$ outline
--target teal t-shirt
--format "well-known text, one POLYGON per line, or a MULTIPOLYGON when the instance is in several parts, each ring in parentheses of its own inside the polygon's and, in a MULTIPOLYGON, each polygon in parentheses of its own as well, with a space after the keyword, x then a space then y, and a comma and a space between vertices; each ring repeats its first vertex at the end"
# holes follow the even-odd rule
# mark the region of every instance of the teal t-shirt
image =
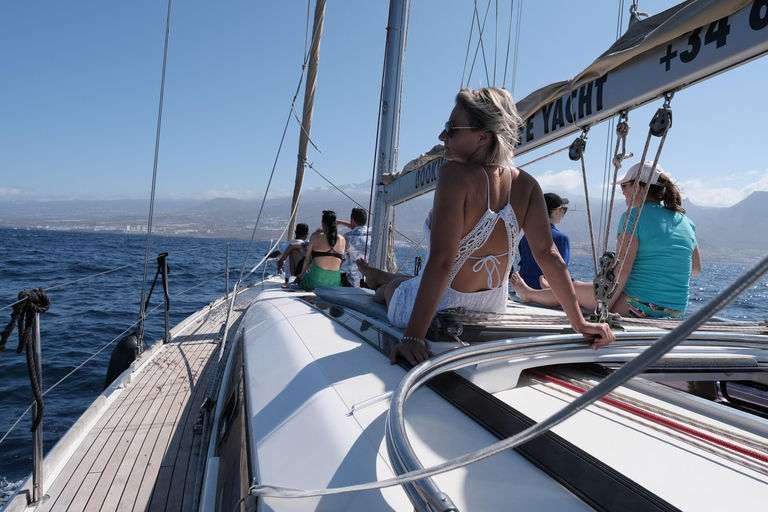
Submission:
MULTIPOLYGON (((668 210, 658 203, 648 203, 643 206, 634 236, 638 238, 638 250, 627 282, 624 288, 624 293, 645 303, 649 303, 668 308, 684 311, 687 307, 689 294, 689 284, 692 262, 692 252, 696 246, 695 225, 683 214, 668 210)), ((637 210, 633 208, 625 232, 630 232, 637 210)), ((621 233, 626 213, 623 213, 618 226, 617 234, 621 233)))

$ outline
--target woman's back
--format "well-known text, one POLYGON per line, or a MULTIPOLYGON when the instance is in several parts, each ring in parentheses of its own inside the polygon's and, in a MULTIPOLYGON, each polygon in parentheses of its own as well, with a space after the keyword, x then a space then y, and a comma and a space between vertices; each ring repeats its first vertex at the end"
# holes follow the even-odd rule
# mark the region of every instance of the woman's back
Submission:
POLYGON ((321 268, 328 270, 339 270, 343 261, 346 245, 346 241, 343 236, 337 235, 336 244, 332 247, 323 232, 315 232, 310 239, 310 244, 312 247, 312 252, 311 256, 314 262, 321 268))
POLYGON ((513 260, 519 228, 515 214, 509 205, 511 184, 518 173, 516 169, 466 164, 458 164, 465 166, 464 170, 466 197, 464 207, 464 221, 459 252, 456 263, 465 260, 451 281, 450 287, 460 292, 474 292, 499 287, 506 283, 509 262, 513 260), (467 259, 462 258, 462 251, 470 251, 467 259))
MULTIPOLYGON (((685 310, 688 303, 689 279, 691 274, 692 254, 697 244, 695 234, 695 225, 685 215, 668 210, 658 203, 646 203, 642 209, 634 235, 638 240, 637 253, 624 289, 625 293, 644 302, 651 303, 678 310, 685 310)), ((633 208, 626 231, 629 232, 638 208, 633 208)), ((618 228, 621 231, 626 213, 621 218, 618 228)))

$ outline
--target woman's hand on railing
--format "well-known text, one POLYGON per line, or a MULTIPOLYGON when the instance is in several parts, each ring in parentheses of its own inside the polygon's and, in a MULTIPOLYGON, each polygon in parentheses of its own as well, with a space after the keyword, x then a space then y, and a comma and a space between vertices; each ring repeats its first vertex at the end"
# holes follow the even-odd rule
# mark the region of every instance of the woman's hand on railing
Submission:
POLYGON ((403 336, 399 344, 394 347, 390 354, 390 364, 395 365, 398 354, 404 358, 404 359, 414 366, 434 356, 434 354, 428 349, 424 340, 409 336, 403 336))
POLYGON ((592 342, 591 347, 595 350, 602 346, 606 346, 615 341, 615 334, 611 331, 609 323, 594 323, 585 321, 580 326, 574 326, 574 330, 583 335, 592 342))

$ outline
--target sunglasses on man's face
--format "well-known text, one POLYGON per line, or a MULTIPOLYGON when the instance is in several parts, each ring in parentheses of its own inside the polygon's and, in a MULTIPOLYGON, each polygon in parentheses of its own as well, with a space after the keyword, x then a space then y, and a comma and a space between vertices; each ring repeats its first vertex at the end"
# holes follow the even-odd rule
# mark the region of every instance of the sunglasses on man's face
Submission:
POLYGON ((463 126, 454 126, 453 121, 449 121, 445 123, 444 130, 445 131, 448 138, 450 138, 454 135, 455 131, 455 130, 464 129, 475 129, 475 127, 463 126))

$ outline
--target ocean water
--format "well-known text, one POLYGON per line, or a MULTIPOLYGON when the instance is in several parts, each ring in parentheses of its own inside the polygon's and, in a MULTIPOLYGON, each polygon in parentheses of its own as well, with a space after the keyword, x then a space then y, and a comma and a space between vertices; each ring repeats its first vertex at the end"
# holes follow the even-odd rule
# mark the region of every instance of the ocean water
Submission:
MULTIPOLYGON (((47 390, 85 360, 112 340, 120 338, 138 318, 146 240, 144 236, 131 235, 0 229, 0 309, 14 302, 20 289, 47 288, 53 306, 41 316, 43 389, 47 390), (86 278, 126 265, 130 266, 98 277, 86 278)), ((148 276, 150 285, 157 267, 155 256, 162 252, 169 252, 170 324, 174 326, 195 311, 226 293, 226 254, 229 247, 230 288, 238 278, 248 246, 248 241, 153 236, 148 276)), ((45 395, 44 448, 47 453, 102 391, 111 350, 110 346, 45 395)), ((18 338, 15 330, 0 358, 0 439, 32 402, 24 354, 15 354, 18 338)), ((27 414, 0 445, 0 506, 31 471, 31 413, 27 414)), ((689 311, 695 311, 748 268, 746 264, 705 262, 701 276, 692 277, 689 311)), ((762 320, 768 317, 768 279, 763 279, 718 315, 729 319, 762 320)), ((148 345, 163 336, 164 310, 158 307, 147 319, 145 335, 148 345)), ((589 257, 573 256, 570 267, 574 279, 591 280, 592 264, 589 257)), ((248 272, 268 251, 268 242, 254 243, 245 267, 248 272)), ((162 302, 162 290, 158 281, 148 311, 162 302)), ((10 307, 0 312, 0 330, 9 322, 11 311, 10 307)), ((399 261, 404 261, 411 252, 410 247, 396 249, 399 261)), ((413 273, 413 263, 412 259, 403 266, 402 272, 413 273)), ((260 279, 263 272, 260 268, 246 283, 260 279)), ((275 273, 274 259, 266 267, 266 273, 275 273)), ((420 249, 415 255, 425 255, 420 249)))

